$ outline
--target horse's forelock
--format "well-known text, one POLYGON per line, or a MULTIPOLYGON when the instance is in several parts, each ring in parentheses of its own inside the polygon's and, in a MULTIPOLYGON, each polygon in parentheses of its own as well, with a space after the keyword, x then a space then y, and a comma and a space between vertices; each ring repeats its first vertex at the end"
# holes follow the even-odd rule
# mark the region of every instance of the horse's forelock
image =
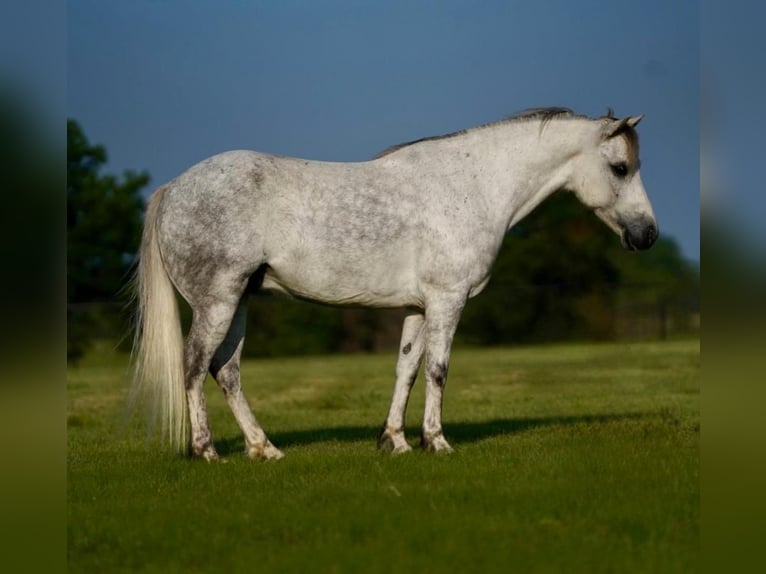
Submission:
POLYGON ((618 137, 623 137, 626 143, 629 168, 636 169, 640 166, 639 153, 639 137, 635 128, 627 124, 625 120, 620 120, 612 119, 613 122, 620 122, 616 129, 608 134, 606 139, 618 137))

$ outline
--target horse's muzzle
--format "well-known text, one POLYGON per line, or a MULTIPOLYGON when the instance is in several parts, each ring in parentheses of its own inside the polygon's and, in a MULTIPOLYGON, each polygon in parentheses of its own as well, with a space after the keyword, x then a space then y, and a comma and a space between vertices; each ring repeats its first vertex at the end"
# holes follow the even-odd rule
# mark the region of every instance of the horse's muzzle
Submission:
POLYGON ((655 222, 650 220, 641 220, 640 222, 623 226, 623 230, 621 238, 623 246, 627 249, 633 251, 645 250, 650 248, 655 242, 659 235, 658 228, 655 222))

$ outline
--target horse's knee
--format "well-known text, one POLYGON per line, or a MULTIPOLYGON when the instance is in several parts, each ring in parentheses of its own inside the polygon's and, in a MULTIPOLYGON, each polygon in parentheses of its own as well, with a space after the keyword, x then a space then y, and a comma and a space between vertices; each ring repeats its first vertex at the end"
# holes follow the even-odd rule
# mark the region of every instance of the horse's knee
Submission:
POLYGON ((445 363, 437 363, 431 366, 428 371, 430 378, 437 387, 443 388, 446 382, 448 367, 445 363))

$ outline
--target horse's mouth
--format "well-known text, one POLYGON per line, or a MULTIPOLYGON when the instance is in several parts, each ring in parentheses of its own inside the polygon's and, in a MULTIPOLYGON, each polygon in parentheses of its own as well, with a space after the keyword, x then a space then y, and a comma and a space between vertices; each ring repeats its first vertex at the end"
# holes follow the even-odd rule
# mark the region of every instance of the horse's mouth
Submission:
POLYGON ((627 230, 623 230, 621 234, 621 241, 622 245, 626 250, 631 251, 638 251, 639 249, 631 242, 630 235, 627 230))

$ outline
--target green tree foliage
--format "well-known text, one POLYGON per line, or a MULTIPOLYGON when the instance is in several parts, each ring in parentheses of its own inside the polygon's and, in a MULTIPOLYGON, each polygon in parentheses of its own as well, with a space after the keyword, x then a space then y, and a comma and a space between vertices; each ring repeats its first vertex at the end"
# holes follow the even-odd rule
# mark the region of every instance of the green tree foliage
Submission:
MULTIPOLYGON (((660 238, 648 252, 627 254, 609 253, 618 271, 620 282, 616 290, 616 312, 630 319, 636 324, 654 316, 656 335, 662 338, 668 337, 669 331, 685 331, 693 327, 690 323, 693 314, 699 312, 700 304, 700 277, 698 267, 683 258, 675 241, 668 238, 660 238)), ((623 321, 623 326, 617 334, 624 336, 639 334, 623 321)))
POLYGON ((139 192, 149 183, 149 174, 126 171, 122 178, 100 172, 108 158, 104 146, 90 144, 78 123, 70 119, 67 123, 67 172, 68 302, 117 301, 140 241, 144 201, 139 192))
POLYGON ((149 182, 149 174, 126 171, 121 178, 100 172, 107 160, 107 154, 104 146, 91 144, 76 121, 69 119, 67 124, 67 266, 68 334, 68 357, 72 359, 81 355, 89 339, 100 331, 116 330, 114 318, 117 314, 103 305, 96 307, 95 303, 125 303, 125 288, 140 240, 144 202, 140 192, 149 182))
POLYGON ((259 294, 251 298, 248 311, 248 322, 244 353, 251 356, 269 356, 315 354, 324 354, 338 352, 343 338, 342 325, 342 309, 335 308, 289 299, 280 295, 259 294))

